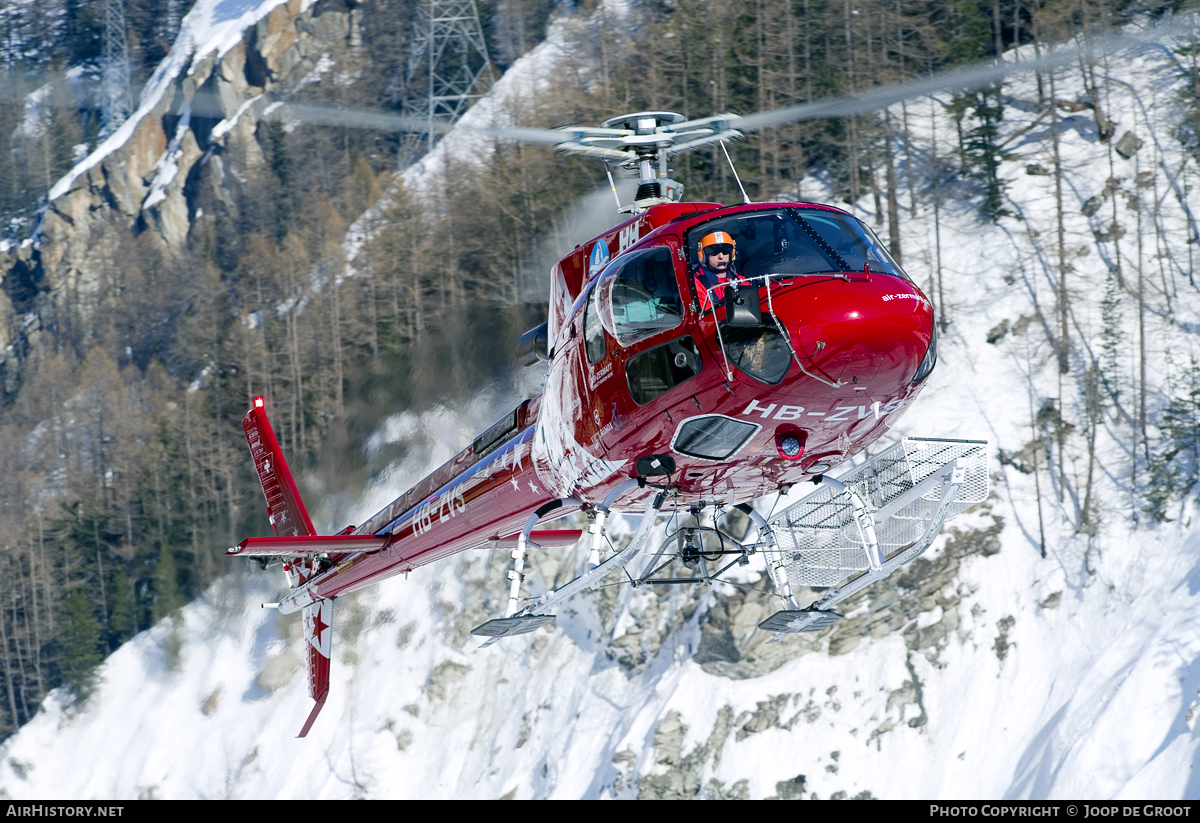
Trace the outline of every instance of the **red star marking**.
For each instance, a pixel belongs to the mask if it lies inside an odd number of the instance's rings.
[[[319,644],[321,632],[330,626],[324,624],[321,618],[321,610],[318,609],[313,618],[313,635]]]

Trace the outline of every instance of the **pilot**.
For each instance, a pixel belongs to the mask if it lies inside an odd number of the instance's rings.
[[[736,256],[736,246],[732,237],[725,231],[714,231],[703,235],[698,245],[700,263],[693,274],[702,309],[708,308],[708,289],[714,287],[712,292],[717,300],[723,299],[725,289],[724,284],[732,273],[732,263]]]

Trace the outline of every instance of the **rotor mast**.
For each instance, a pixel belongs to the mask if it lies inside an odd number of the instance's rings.
[[[666,112],[643,112],[613,118],[603,122],[600,129],[619,129],[633,134],[623,140],[631,155],[619,164],[606,160],[609,165],[619,165],[637,170],[639,178],[634,202],[619,209],[624,213],[638,213],[658,203],[678,202],[682,198],[683,184],[671,178],[670,150],[675,136],[669,130],[669,126],[686,120],[681,114]]]
[[[640,112],[609,119],[597,127],[575,126],[544,132],[548,135],[562,134],[563,140],[553,140],[556,150],[566,153],[600,157],[609,167],[616,166],[636,171],[638,175],[638,188],[633,201],[618,210],[623,213],[639,213],[657,204],[677,202],[682,198],[683,184],[672,178],[672,160],[675,155],[717,142],[745,139],[743,134],[729,124],[737,118],[733,115],[723,115],[688,122],[683,115],[671,112]],[[536,138],[551,140],[538,133]]]

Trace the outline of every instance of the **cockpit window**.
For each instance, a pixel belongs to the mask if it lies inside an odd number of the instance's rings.
[[[697,273],[702,263],[699,245],[701,238],[719,230],[727,234],[735,241],[731,272],[748,278],[766,275],[799,276],[862,271],[866,265],[873,271],[907,277],[868,228],[854,217],[830,210],[794,207],[745,212],[703,224],[688,233],[688,256],[690,269]]]
[[[623,346],[675,327],[683,322],[683,305],[677,282],[670,249],[665,246],[631,252],[617,259],[602,273],[597,288],[597,299],[601,321],[608,332]]]
[[[811,228],[816,235],[824,241],[848,267],[847,271],[860,271],[869,266],[871,271],[888,273],[909,279],[906,274],[891,257],[874,233],[862,222],[848,215],[824,209],[791,209],[797,219],[803,225]]]

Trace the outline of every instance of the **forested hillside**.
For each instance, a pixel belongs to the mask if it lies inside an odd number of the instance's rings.
[[[151,113],[161,137],[116,154],[56,189],[107,137],[96,104],[103,2],[0,3],[0,60],[12,81],[0,97],[0,359],[0,464],[0,636],[3,640],[0,736],[30,720],[47,691],[64,684],[85,697],[96,663],[134,634],[176,611],[228,568],[220,553],[243,535],[268,530],[238,424],[253,395],[266,395],[285,451],[332,489],[361,486],[377,468],[360,447],[386,414],[470,389],[509,358],[510,340],[540,320],[543,307],[526,302],[542,278],[542,238],[555,233],[568,206],[606,181],[600,165],[521,145],[497,144],[488,156],[447,162],[434,193],[406,191],[396,169],[400,137],[393,133],[310,126],[264,116],[271,99],[395,109],[401,104],[413,2],[329,0],[283,3],[247,30],[238,47],[201,54],[177,37],[212,2],[126,3],[133,78],[150,89],[156,68],[176,58],[190,67]],[[926,98],[867,115],[771,128],[730,149],[751,199],[803,199],[819,192],[868,216],[935,302],[944,331],[973,322],[943,298],[945,271],[937,255],[912,260],[911,222],[953,207],[1039,238],[1026,262],[1053,273],[1055,289],[1041,289],[1037,312],[990,330],[997,343],[1019,333],[1055,365],[1029,412],[1029,439],[1001,457],[1074,502],[1072,527],[1093,534],[1100,519],[1093,489],[1106,471],[1127,491],[1128,517],[1175,518],[1200,472],[1200,348],[1163,353],[1146,328],[1187,332],[1172,312],[1194,301],[1194,189],[1200,152],[1200,32],[1172,51],[1174,97],[1156,109],[1154,138],[1143,132],[1145,167],[1084,198],[1066,189],[1058,139],[1063,129],[1090,129],[1116,170],[1121,129],[1110,120],[1108,100],[1116,83],[1103,56],[1037,75],[1036,96],[1010,97],[1000,85],[944,95],[954,130],[914,134],[933,104]],[[597,122],[626,111],[749,112],[841,95],[995,57],[1017,44],[1040,50],[1186,11],[1188,3],[854,0],[699,1],[551,4],[543,0],[480,2],[493,59],[501,70],[540,41],[547,25],[563,25],[568,44],[560,70],[511,104],[513,120],[531,126]],[[1001,128],[1012,112],[1036,113],[1028,129],[1049,129],[1050,153],[1024,170],[1052,198],[1057,224],[1026,227],[1007,194],[1014,181],[998,170],[1023,136]],[[1072,277],[1092,242],[1104,258],[1106,330],[1138,317],[1136,339],[1114,331],[1081,339],[1074,302],[1101,287]],[[687,155],[676,166],[688,199],[734,202],[741,197],[718,148]],[[230,96],[220,117],[188,116],[182,105],[210,86]],[[1097,433],[1107,426],[1130,448],[1121,466],[1097,463]],[[127,198],[117,182],[126,161],[143,164]],[[1186,261],[1159,240],[1163,231],[1186,233]],[[1082,211],[1096,232],[1082,244],[1067,227]],[[1191,152],[1182,165],[1159,162],[1165,144]],[[347,228],[357,222],[363,233],[347,270]],[[1178,375],[1164,382],[1154,372],[1169,360]]]

